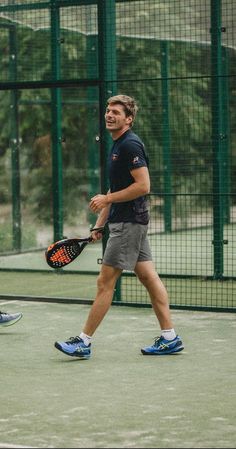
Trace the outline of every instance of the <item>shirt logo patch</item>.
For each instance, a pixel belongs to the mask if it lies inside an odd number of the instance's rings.
[[[135,164],[139,162],[139,157],[137,156],[133,159],[132,163]]]

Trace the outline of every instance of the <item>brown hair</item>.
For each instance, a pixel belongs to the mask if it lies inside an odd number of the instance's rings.
[[[131,126],[132,126],[135,119],[138,108],[137,104],[134,98],[131,97],[126,95],[118,94],[120,95],[111,96],[113,97],[108,98],[107,103],[108,105],[117,103],[122,105],[124,108],[126,116],[131,116],[133,120]]]

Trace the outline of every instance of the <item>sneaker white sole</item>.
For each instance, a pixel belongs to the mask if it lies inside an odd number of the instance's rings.
[[[21,315],[13,320],[8,321],[1,323],[0,321],[0,328],[3,327],[7,327],[13,325],[19,321],[22,317],[23,316],[21,313]]]
[[[83,356],[83,355],[76,354],[76,352],[72,353],[67,352],[63,350],[63,349],[58,342],[57,343],[56,341],[54,345],[56,349],[57,349],[66,355],[71,356],[69,357],[74,357],[80,360],[88,360],[91,356],[92,355],[87,355]]]
[[[176,354],[184,349],[184,346],[180,346],[175,349],[175,348],[172,350],[168,352],[166,351],[167,352],[162,351],[164,352],[146,352],[146,351],[141,349],[141,351],[143,355],[156,356],[168,355],[172,355]]]

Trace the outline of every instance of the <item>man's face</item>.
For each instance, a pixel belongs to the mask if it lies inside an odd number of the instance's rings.
[[[121,131],[126,128],[130,126],[132,120],[131,116],[126,116],[124,108],[121,104],[109,104],[107,107],[105,115],[106,128],[111,132]]]

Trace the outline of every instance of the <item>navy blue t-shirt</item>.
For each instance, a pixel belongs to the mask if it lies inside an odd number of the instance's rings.
[[[128,130],[119,138],[115,141],[111,149],[108,162],[110,185],[110,189],[111,193],[125,189],[134,182],[134,180],[130,172],[134,169],[142,167],[148,167],[148,158],[145,152],[144,145],[140,138],[132,131]],[[118,203],[112,203],[108,220],[109,223],[128,222],[144,224],[148,224],[149,220],[149,214],[146,196],[142,196],[134,200]]]

